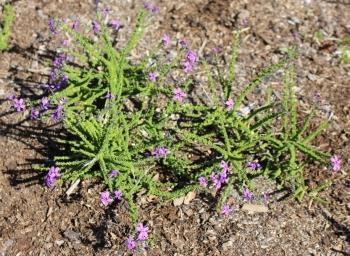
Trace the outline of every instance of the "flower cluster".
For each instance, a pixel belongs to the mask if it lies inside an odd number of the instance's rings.
[[[333,156],[332,156],[330,160],[331,164],[332,170],[335,172],[339,171],[341,168],[341,162],[340,158],[336,155],[335,155]]]
[[[224,161],[221,161],[220,166],[222,170],[221,172],[217,173],[213,172],[211,175],[211,180],[213,183],[217,192],[219,190],[221,189],[223,185],[227,183],[229,178],[228,176],[229,174],[230,168],[228,163]]]
[[[193,69],[197,63],[199,59],[197,54],[191,50],[188,50],[186,54],[185,59],[183,62],[183,66],[185,74],[186,73],[190,73]]]
[[[152,151],[152,155],[156,158],[166,158],[167,156],[170,152],[167,148],[163,147],[157,147]]]
[[[257,162],[248,162],[246,166],[248,166],[246,167],[253,171],[255,171],[259,169],[261,169],[262,165]]]
[[[105,206],[107,206],[113,202],[113,198],[111,198],[111,194],[109,191],[105,191],[100,193],[100,199],[101,203]],[[115,190],[114,193],[114,198],[119,201],[122,199],[122,195],[123,195],[122,191],[118,190]]]
[[[126,242],[128,249],[133,251],[137,248],[137,244],[140,243],[144,242],[148,239],[149,233],[149,228],[142,223],[138,223],[137,228],[136,226],[137,236],[136,240],[133,236],[132,238],[132,236],[128,238]]]
[[[60,171],[59,167],[51,166],[53,167],[50,167],[49,171],[46,176],[45,181],[46,186],[51,188],[55,183],[56,181],[60,176]]]
[[[159,7],[158,7],[147,1],[144,1],[143,6],[144,4],[144,8],[150,12],[150,13],[155,14],[159,12]]]

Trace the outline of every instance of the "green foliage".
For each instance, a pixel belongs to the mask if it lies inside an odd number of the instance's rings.
[[[13,8],[10,4],[6,4],[4,7],[0,34],[0,51],[2,51],[8,49],[9,45],[9,41],[11,34],[11,28],[13,21],[14,16],[14,12]]]
[[[61,145],[61,150],[54,159],[56,164],[62,171],[60,182],[71,181],[88,177],[97,177],[109,191],[120,190],[128,204],[132,220],[137,221],[136,195],[145,190],[150,194],[165,199],[176,198],[198,188],[198,177],[203,176],[209,178],[219,167],[223,159],[231,165],[227,183],[221,191],[217,191],[219,195],[219,210],[235,188],[241,191],[243,187],[254,187],[253,179],[262,176],[272,179],[293,191],[294,197],[301,201],[309,190],[314,198],[321,189],[308,190],[304,177],[304,168],[308,161],[317,161],[323,164],[327,164],[329,156],[310,144],[313,139],[328,125],[324,123],[314,131],[309,131],[314,112],[310,113],[300,126],[297,111],[297,100],[294,92],[296,72],[292,62],[297,56],[295,49],[287,49],[279,62],[263,68],[251,82],[237,95],[233,95],[232,88],[234,83],[240,32],[238,32],[232,45],[231,60],[227,68],[209,65],[204,59],[202,63],[207,75],[208,84],[204,86],[208,100],[196,101],[188,95],[188,100],[183,103],[174,101],[172,87],[181,87],[188,91],[193,84],[191,77],[170,83],[169,72],[181,68],[181,60],[184,56],[184,49],[176,57],[169,61],[163,59],[156,54],[161,49],[157,48],[138,62],[130,62],[130,53],[135,49],[143,33],[147,12],[140,12],[134,31],[124,46],[116,46],[109,28],[100,19],[101,29],[96,38],[74,30],[67,23],[61,23],[61,31],[65,32],[72,40],[72,47],[60,50],[74,59],[65,62],[61,70],[69,79],[67,85],[47,95],[53,103],[58,104],[65,98],[63,125],[68,134],[68,139],[56,141]],[[247,96],[278,71],[284,71],[282,100],[273,100],[272,89],[268,90],[266,102],[252,109],[247,101]],[[156,147],[164,147],[170,150],[169,156],[157,158],[151,155]],[[260,162],[263,168],[254,172],[247,169],[247,162],[252,160]],[[148,78],[149,72],[157,72],[159,76],[155,83]],[[227,109],[224,102],[230,99],[234,101],[232,109]],[[110,170],[119,170],[119,175],[113,178],[109,177]]]

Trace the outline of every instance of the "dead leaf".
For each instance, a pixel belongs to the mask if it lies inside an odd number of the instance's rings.
[[[190,191],[185,197],[183,202],[186,206],[187,205],[196,197],[196,192],[194,191]]]

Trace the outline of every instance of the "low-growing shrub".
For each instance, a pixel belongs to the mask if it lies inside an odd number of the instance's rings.
[[[285,49],[280,61],[266,67],[238,94],[231,92],[234,84],[240,32],[236,34],[232,47],[231,60],[228,67],[219,66],[218,59],[210,64],[191,50],[185,40],[179,41],[176,57],[167,53],[174,43],[168,35],[164,35],[162,42],[141,59],[137,60],[130,57],[142,36],[149,13],[141,10],[133,32],[125,45],[120,46],[116,38],[121,28],[120,23],[114,19],[106,20],[102,13],[90,24],[83,24],[76,20],[50,20],[49,26],[52,34],[58,37],[64,37],[63,45],[53,63],[48,84],[44,86],[45,91],[40,99],[27,104],[31,109],[31,118],[61,122],[67,133],[67,138],[56,141],[60,148],[54,159],[55,165],[50,167],[46,177],[46,186],[51,187],[59,183],[92,177],[96,177],[104,184],[105,189],[100,196],[101,203],[106,206],[114,200],[127,202],[133,222],[138,220],[136,195],[143,191],[164,199],[176,198],[196,189],[214,192],[218,199],[217,210],[227,216],[232,210],[226,202],[233,190],[239,191],[245,201],[252,201],[256,177],[264,177],[272,180],[291,191],[297,200],[302,200],[306,194],[317,200],[318,194],[329,183],[310,189],[305,181],[304,169],[307,164],[315,162],[325,166],[331,165],[334,171],[340,170],[340,159],[319,150],[310,143],[328,126],[325,120],[314,132],[309,129],[316,110],[311,111],[302,123],[298,122],[298,102],[295,95],[296,71],[293,62],[297,57],[297,50]],[[248,95],[253,93],[258,86],[279,71],[282,76],[281,82],[283,86],[281,99],[273,97],[271,89],[263,102],[262,98],[254,109],[246,101]],[[205,93],[205,97],[199,97],[190,92],[199,82]],[[21,111],[26,107],[23,99],[11,99],[17,111]],[[206,71],[206,80],[197,81],[193,75],[199,68]],[[128,242],[129,247],[135,248],[135,241],[131,237]],[[142,235],[149,231],[139,224]],[[47,172],[48,166],[36,167]],[[153,14],[155,9],[147,5]],[[263,198],[267,200],[268,194],[264,193]]]

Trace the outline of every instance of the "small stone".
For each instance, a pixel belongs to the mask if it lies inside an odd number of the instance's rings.
[[[80,233],[70,230],[66,230],[64,233],[64,236],[70,240],[72,241],[76,241],[76,242],[80,241]]]
[[[196,197],[196,192],[194,191],[192,191],[188,193],[185,197],[183,202],[186,206],[187,205]]]
[[[60,246],[64,244],[64,240],[57,240],[55,241],[56,245]]]
[[[222,245],[222,250],[225,251],[226,251],[232,248],[233,246],[233,242],[231,240],[224,242]]]

